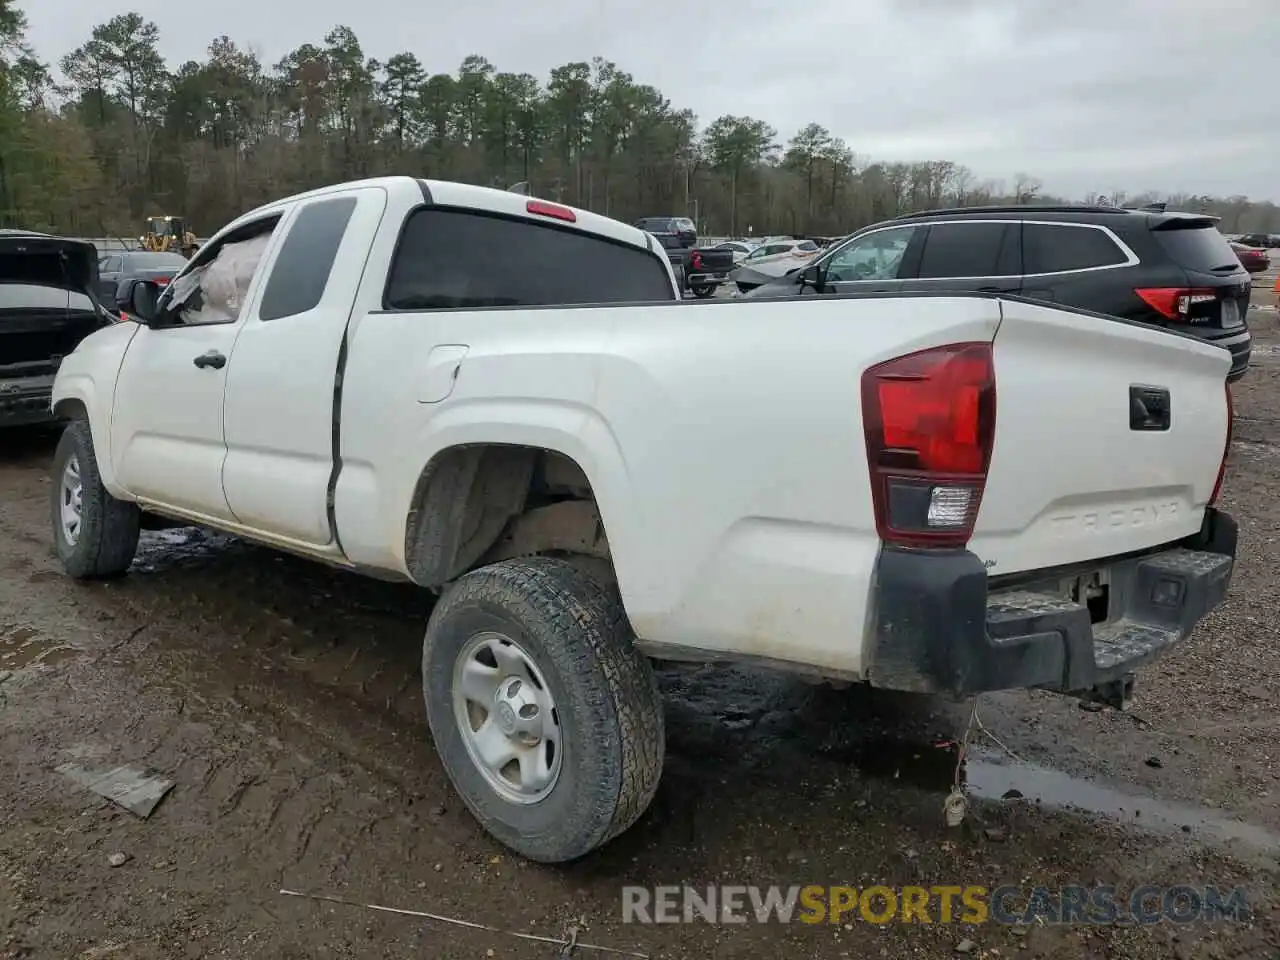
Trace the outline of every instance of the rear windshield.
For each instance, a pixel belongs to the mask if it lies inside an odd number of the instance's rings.
[[[389,309],[415,310],[670,301],[676,298],[665,257],[660,259],[655,253],[578,230],[514,218],[439,207],[422,209],[409,216],[391,268],[385,300]]]
[[[677,230],[676,223],[673,219],[667,218],[647,218],[637,222],[638,228],[651,233],[657,233],[674,232]]]
[[[1204,272],[1224,272],[1227,268],[1242,269],[1236,255],[1225,238],[1214,226],[1186,229],[1157,229],[1152,232],[1159,245],[1175,264],[1185,269]]]

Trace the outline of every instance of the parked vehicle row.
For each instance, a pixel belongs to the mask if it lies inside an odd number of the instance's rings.
[[[731,277],[740,293],[745,293],[772,282],[805,265],[821,251],[813,240],[798,240],[786,238],[768,239],[745,256]]]
[[[1274,234],[1263,234],[1256,233],[1243,235],[1236,241],[1245,246],[1261,249],[1269,249],[1280,248],[1280,235]]]
[[[689,291],[697,298],[709,298],[719,285],[725,281],[734,263],[732,251],[719,246],[698,248],[696,228],[692,220],[681,217],[640,218],[634,225],[657,240],[666,254],[682,291]]]
[[[151,279],[163,287],[186,264],[188,258],[177,252],[141,250],[125,250],[102,255],[98,260],[100,298],[106,306],[115,305],[117,287],[122,280],[137,278]]]
[[[786,275],[749,291],[749,297],[774,297],[976,291],[1061,304],[1191,334],[1231,352],[1230,380],[1238,380],[1248,369],[1252,339],[1245,322],[1251,298],[1251,277],[1210,216],[1114,207],[1054,206],[969,207],[918,213],[868,227],[826,251],[809,265],[788,266]]]
[[[939,221],[914,220],[881,229],[909,232],[839,249],[786,294],[684,306],[669,259],[648,233],[581,210],[481,187],[397,177],[337,185],[251,210],[218,232],[165,287],[137,278],[120,285],[132,321],[95,331],[62,361],[53,390],[54,411],[69,422],[55,455],[50,505],[53,545],[74,578],[114,577],[129,569],[143,524],[202,524],[319,561],[440,592],[423,639],[422,677],[428,722],[446,773],[477,820],[505,845],[537,861],[576,859],[630,827],[654,797],[664,756],[663,708],[647,657],[696,662],[744,661],[890,689],[954,693],[1031,687],[1124,703],[1134,670],[1177,644],[1227,593],[1235,557],[1235,523],[1217,507],[1229,434],[1229,353],[1188,332],[1188,325],[1135,323],[1072,306],[964,286],[847,291],[811,300],[803,289],[922,269],[954,246]],[[1077,259],[1115,243],[1139,258],[1159,246],[1179,265],[1202,246],[1194,224],[1149,225],[1144,244],[1122,229],[1072,226]],[[1150,299],[1207,311],[1168,265]],[[1019,242],[982,234],[1018,278],[1058,277],[1062,271],[1028,272]],[[1020,234],[1035,222],[984,214],[975,222]],[[62,275],[65,290],[89,285]]]
[[[1270,268],[1270,260],[1264,249],[1248,246],[1238,242],[1231,242],[1231,248],[1236,254],[1242,266],[1250,273],[1264,272]]]

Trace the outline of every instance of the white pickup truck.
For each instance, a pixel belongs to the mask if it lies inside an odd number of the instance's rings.
[[[421,674],[430,727],[448,775],[479,822],[511,849],[546,862],[576,859],[629,827],[649,805],[665,755],[662,706],[648,659],[753,662],[827,679],[957,695],[1029,686],[1114,699],[1127,688],[1135,668],[1183,638],[1228,591],[1237,527],[1215,508],[1229,437],[1228,353],[1191,337],[1075,310],[986,295],[838,297],[682,304],[664,253],[644,232],[594,214],[511,193],[404,177],[336,185],[255,209],[216,234],[164,292],[142,280],[122,294],[135,318],[92,334],[62,361],[53,392],[53,412],[69,421],[54,463],[52,526],[57,552],[72,577],[124,574],[147,517],[211,527],[371,576],[407,580],[442,594],[426,627]]]

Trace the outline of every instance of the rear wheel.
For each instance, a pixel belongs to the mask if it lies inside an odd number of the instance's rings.
[[[699,286],[695,286],[691,288],[693,293],[696,298],[703,299],[710,297],[715,293],[716,287],[713,285],[703,285]]]
[[[56,449],[52,476],[51,515],[56,551],[66,572],[73,577],[85,579],[119,576],[128,570],[135,555],[139,536],[141,514],[136,505],[118,500],[108,493],[101,481],[88,422],[78,418],[67,425]]]
[[[423,683],[428,721],[446,772],[468,808],[486,830],[510,849],[539,862],[563,862],[583,856],[631,826],[646,810],[656,790],[664,756],[664,728],[660,696],[649,664],[638,652],[617,592],[569,562],[548,558],[525,558],[498,563],[464,575],[444,594],[429,620],[423,651]]]

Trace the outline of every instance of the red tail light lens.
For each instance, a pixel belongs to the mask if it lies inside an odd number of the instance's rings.
[[[993,355],[990,343],[963,343],[937,347],[891,360],[866,370],[861,381],[864,429],[877,530],[883,542],[916,547],[960,547],[969,541],[978,512],[992,453],[995,430],[996,397]]]
[[[171,279],[170,277],[157,277],[153,279],[156,284],[161,287],[167,286],[170,283]]]
[[[1137,288],[1134,292],[1153,309],[1169,320],[1187,320],[1193,306],[1200,303],[1213,302],[1218,298],[1214,289],[1200,288]]]
[[[1226,467],[1233,436],[1234,419],[1233,412],[1233,402],[1230,383],[1226,383],[1225,388],[1227,423],[1226,439],[1218,473],[1209,503],[1213,505],[1217,503],[1219,498],[1225,477]]]
[[[567,222],[576,222],[576,214],[574,210],[568,207],[539,200],[532,199],[527,201],[526,208],[527,212],[533,215],[549,217]]]
[[[699,270],[703,269],[703,259],[700,252],[695,251],[691,255],[691,265],[694,270]]]

